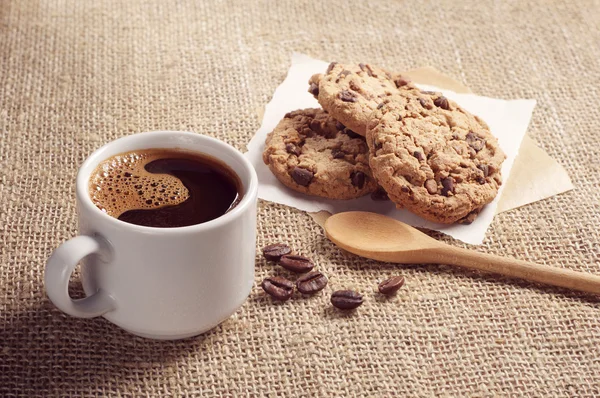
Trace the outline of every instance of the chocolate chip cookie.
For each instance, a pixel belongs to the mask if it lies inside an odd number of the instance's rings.
[[[348,199],[360,197],[374,191],[377,186],[368,165],[368,147],[363,137],[356,136],[322,109],[304,109],[288,113],[267,137],[263,160],[280,182],[297,192],[333,199]]]
[[[415,88],[400,89],[397,95],[384,99],[373,113],[368,123],[367,140],[370,150],[369,159],[374,177],[400,209],[405,208],[428,220],[441,223],[469,223],[474,220],[484,205],[492,201],[496,195],[501,184],[501,165],[506,157],[485,122],[469,113],[439,93],[421,91]]]
[[[376,108],[382,99],[396,93],[398,87],[414,87],[410,81],[400,75],[393,75],[385,70],[369,64],[345,65],[333,62],[329,66],[325,74],[317,74],[312,76],[309,81],[309,92],[315,96],[323,108],[335,118],[357,134],[364,136],[369,116]]]

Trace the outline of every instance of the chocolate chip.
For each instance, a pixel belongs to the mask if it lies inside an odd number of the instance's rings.
[[[477,182],[482,185],[486,183],[486,179],[484,177],[478,176],[476,179]]]
[[[472,223],[477,217],[481,210],[481,208],[474,210],[461,219],[457,221],[460,224],[468,225]]]
[[[331,301],[332,305],[339,309],[348,310],[355,309],[363,303],[363,299],[362,295],[356,292],[349,290],[340,290],[332,293],[331,297]]]
[[[275,276],[264,279],[261,285],[264,291],[270,295],[274,299],[281,301],[285,301],[289,299],[293,294],[294,284],[287,279],[282,277]]]
[[[308,258],[304,256],[287,254],[281,257],[279,264],[284,268],[290,271],[298,273],[303,273],[311,271],[314,267],[313,262]]]
[[[428,108],[427,103],[427,102],[424,98],[420,98],[418,99],[422,107],[427,108]]]
[[[360,171],[355,171],[357,172],[352,172],[351,177],[351,179],[352,185],[360,189],[362,189],[365,183],[367,177],[364,173]]]
[[[320,132],[322,131],[322,127],[321,122],[315,119],[314,119],[310,121],[309,126],[311,130],[316,132]]]
[[[398,88],[406,85],[410,83],[410,81],[409,79],[404,77],[400,77],[395,80],[395,83]]]
[[[293,154],[300,157],[301,151],[302,150],[295,145],[291,143],[287,143],[285,149],[286,147],[286,152],[290,153],[288,154]]]
[[[352,72],[348,70],[345,70],[341,71],[338,75],[338,77],[345,77],[352,73]]]
[[[318,97],[319,93],[319,87],[317,84],[313,83],[311,83],[311,84],[308,91],[315,97]]]
[[[344,131],[344,133],[348,135],[351,138],[361,138],[363,137],[353,131],[347,128]]]
[[[277,243],[266,246],[262,249],[263,255],[267,260],[274,261],[278,261],[284,255],[291,253],[291,249],[288,245],[281,243]]]
[[[360,67],[362,71],[367,72],[368,75],[372,77],[373,77],[373,73],[371,68],[370,66],[363,63],[360,63],[359,66]]]
[[[361,92],[363,89],[360,84],[352,80],[350,81],[349,82],[349,88],[354,91],[357,92]]]
[[[476,157],[477,153],[477,151],[475,151],[475,149],[470,146],[468,148],[469,155],[471,159],[474,159]]]
[[[330,73],[337,64],[337,62],[331,62],[328,67],[326,71],[327,74]]]
[[[483,172],[485,178],[486,177],[489,175],[489,166],[486,164],[480,164],[476,167]]]
[[[295,166],[290,173],[291,176],[294,181],[299,185],[304,186],[308,186],[310,183],[314,175],[314,173],[309,170],[299,167]]]
[[[341,122],[337,121],[336,122],[336,129],[341,131],[345,129],[345,127]]]
[[[339,97],[343,102],[351,102],[353,103],[357,101],[356,94],[352,92],[347,90],[344,90],[340,92]]]
[[[403,286],[405,281],[403,276],[393,276],[383,281],[378,285],[378,289],[380,293],[387,295],[391,295],[395,293]]]
[[[402,186],[401,189],[401,191],[406,193],[410,192],[410,188],[407,186]]]
[[[423,154],[419,151],[415,151],[414,150],[413,155],[416,159],[420,161],[424,160],[424,158]]]
[[[323,273],[316,271],[302,276],[296,281],[296,286],[299,291],[304,294],[313,294],[323,289],[327,285],[328,281],[327,277]]]
[[[438,189],[436,181],[433,179],[428,179],[425,183],[424,185],[429,194],[433,194],[432,195],[437,193]]]
[[[341,159],[345,157],[346,153],[342,150],[339,148],[333,148],[331,151],[332,157],[335,159]]]
[[[371,199],[375,201],[385,201],[389,200],[389,197],[387,193],[383,188],[379,187],[378,189],[371,194]]]
[[[449,177],[448,177],[441,179],[441,183],[443,187],[442,190],[442,195],[446,196],[450,196],[449,193],[454,192],[454,188],[455,188],[453,179]]]
[[[377,109],[381,109],[384,105],[384,103],[380,103],[377,105]]]
[[[484,148],[485,146],[485,140],[478,136],[472,132],[469,132],[466,136],[466,141],[471,148],[478,152]]]
[[[437,98],[433,101],[436,106],[446,110],[450,109],[449,108],[449,103],[446,97],[442,96]]]

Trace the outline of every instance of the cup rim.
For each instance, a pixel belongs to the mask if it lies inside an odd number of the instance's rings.
[[[104,218],[105,221],[117,227],[128,228],[134,231],[150,234],[178,234],[199,232],[219,227],[239,217],[250,206],[256,201],[258,189],[258,179],[255,169],[247,158],[238,150],[229,144],[217,139],[203,134],[184,131],[170,131],[163,130],[131,134],[109,142],[92,152],[81,165],[78,171],[76,179],[76,194],[80,204],[87,207],[92,213]],[[165,228],[143,226],[126,222],[113,217],[100,210],[91,200],[88,190],[89,178],[91,174],[90,168],[94,169],[103,161],[110,157],[103,154],[116,145],[132,142],[148,137],[148,138],[167,135],[177,135],[187,137],[195,140],[199,139],[208,141],[221,150],[225,151],[239,159],[243,166],[249,174],[250,178],[242,200],[230,211],[212,220],[202,223],[188,226]],[[165,147],[149,145],[146,149],[160,149]],[[190,151],[203,153],[194,149]],[[129,152],[127,148],[121,152]]]

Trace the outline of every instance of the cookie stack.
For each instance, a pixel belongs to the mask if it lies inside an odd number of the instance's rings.
[[[309,92],[316,97],[323,109],[304,109],[288,113],[267,137],[263,160],[281,183],[298,192],[333,199],[351,199],[370,194],[373,200],[390,199],[400,208],[404,208],[428,220],[441,223],[471,223],[485,205],[493,200],[501,183],[501,165],[506,157],[485,122],[463,109],[440,93],[420,90],[405,77],[368,64],[346,65],[333,62],[324,74],[313,75],[309,81]]]

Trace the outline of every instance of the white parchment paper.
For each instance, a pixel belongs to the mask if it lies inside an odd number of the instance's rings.
[[[440,231],[462,241],[473,244],[482,244],[485,233],[492,221],[500,198],[506,184],[502,185],[496,199],[485,207],[475,221],[469,225],[446,225],[429,222],[405,210],[396,209],[392,202],[372,201],[369,195],[354,200],[329,200],[297,193],[287,188],[276,179],[261,159],[266,135],[273,130],[286,113],[298,109],[320,106],[314,97],[307,92],[309,78],[314,74],[324,72],[329,63],[314,59],[302,54],[292,54],[292,64],[285,80],[277,88],[271,101],[267,104],[261,126],[248,145],[248,151],[245,155],[255,167],[259,181],[259,198],[297,208],[309,212],[327,211],[334,214],[340,212],[353,210],[370,211],[389,216],[414,226]],[[509,178],[511,169],[530,121],[536,100],[503,100],[479,96],[472,94],[460,94],[432,86],[418,85],[421,89],[441,92],[467,110],[486,121],[507,157],[502,166],[502,176],[505,181]]]

